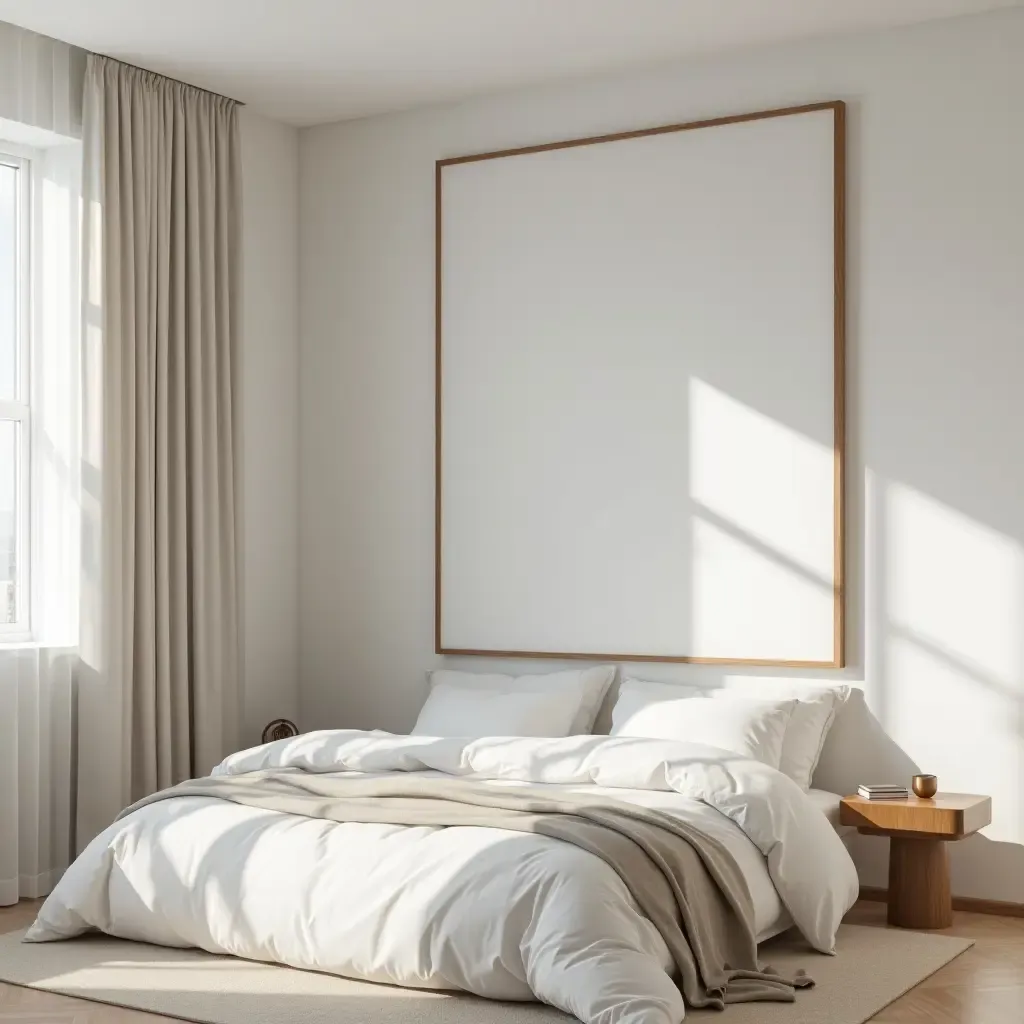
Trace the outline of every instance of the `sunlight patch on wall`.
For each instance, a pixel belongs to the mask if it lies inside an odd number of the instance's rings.
[[[829,661],[833,655],[832,642],[833,601],[831,588],[796,572],[792,568],[695,514],[692,521],[693,539],[693,631],[695,651],[729,651],[737,658],[763,658]]]
[[[690,378],[691,429],[689,443],[692,500],[693,592],[693,642],[695,651],[729,651],[733,657],[830,661],[833,656],[833,451],[758,412],[699,379]]]
[[[888,531],[889,570],[886,603],[890,622],[944,648],[979,671],[1007,684],[1012,680],[1020,681],[1022,604],[1021,549],[1018,543],[906,486],[894,482],[888,486],[886,515]]]
[[[750,536],[831,585],[833,562],[833,450],[740,402],[699,379],[690,378],[691,425],[690,442],[691,496],[697,501]]]
[[[885,663],[887,727],[924,771],[938,771],[935,765],[943,765],[941,784],[946,789],[992,794],[994,823],[985,833],[992,839],[1024,840],[1024,814],[1021,810],[1024,782],[1024,674],[1021,631],[1024,620],[1024,554],[1017,542],[906,486],[894,483],[887,487],[884,506],[887,562],[884,596],[886,623]],[[962,747],[964,755],[951,761],[951,744]]]

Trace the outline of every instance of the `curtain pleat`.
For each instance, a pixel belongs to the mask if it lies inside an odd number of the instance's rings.
[[[239,161],[236,103],[99,56],[89,55],[85,87],[85,194],[96,215],[86,247],[86,275],[99,280],[100,356],[90,364],[99,379],[85,384],[104,395],[91,449],[99,454],[102,498],[86,531],[101,538],[100,582],[82,617],[100,623],[97,646],[84,660],[78,842],[86,842],[129,801],[206,771],[237,745],[240,702],[237,567],[235,390],[239,289]],[[106,729],[106,742],[95,742],[100,729]]]

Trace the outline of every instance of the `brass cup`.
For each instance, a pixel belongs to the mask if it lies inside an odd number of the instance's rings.
[[[938,788],[937,776],[933,775],[921,774],[913,776],[912,781],[912,788],[914,793],[920,798],[928,799],[932,798],[936,795]]]

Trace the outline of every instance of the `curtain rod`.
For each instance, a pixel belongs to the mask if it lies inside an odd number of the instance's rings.
[[[240,106],[247,106],[244,102],[214,91],[153,70],[136,65],[121,59],[105,54],[96,54],[107,59],[142,72],[165,78],[170,81],[221,98],[228,99]]]

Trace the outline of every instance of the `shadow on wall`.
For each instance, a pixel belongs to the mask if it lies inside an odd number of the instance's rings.
[[[858,784],[908,780],[923,770],[886,732],[867,704],[862,690],[853,688],[849,699],[837,716],[828,737],[813,780],[815,788],[846,794],[854,792]]]
[[[867,705],[863,691],[853,688],[850,698],[837,717],[825,745],[813,782],[815,788],[841,793],[853,793],[858,783],[906,780],[926,769],[910,757],[889,735]],[[992,893],[983,897],[1008,902],[1021,902],[1016,893],[1005,891],[1007,880],[1024,878],[1024,844],[993,839],[979,834],[950,845],[953,892],[959,895],[972,895],[980,890]],[[853,840],[851,849],[857,862],[863,884],[883,888],[887,883],[888,841],[859,835]],[[978,878],[983,870],[985,879]]]

